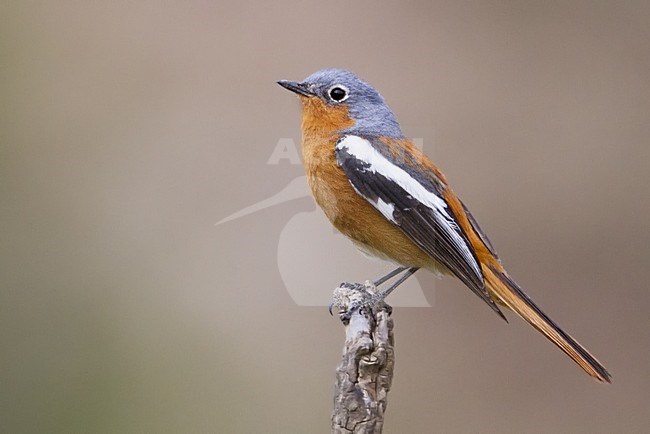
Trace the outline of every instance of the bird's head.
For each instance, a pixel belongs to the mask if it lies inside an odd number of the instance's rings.
[[[385,102],[382,96],[370,85],[349,71],[338,69],[324,69],[314,73],[301,82],[283,80],[277,81],[281,86],[297,94],[300,98],[303,108],[303,128],[312,128],[364,135],[377,135],[389,137],[402,137],[400,127],[395,116]]]

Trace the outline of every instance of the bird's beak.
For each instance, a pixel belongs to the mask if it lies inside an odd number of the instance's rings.
[[[309,88],[308,84],[291,81],[285,80],[281,80],[276,82],[281,86],[297,94],[302,96],[311,97],[315,95],[313,91]]]

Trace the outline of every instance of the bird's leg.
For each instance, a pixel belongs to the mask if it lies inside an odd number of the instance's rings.
[[[376,294],[372,298],[371,303],[383,302],[388,295],[417,271],[419,270],[419,267],[410,267],[403,276],[398,279],[395,283],[385,290]],[[399,274],[396,269],[393,273]]]
[[[376,287],[380,285],[395,276],[401,273],[406,270],[407,270],[408,267],[398,267],[398,268],[392,271],[386,275],[373,282],[373,285]]]
[[[384,302],[385,298],[419,269],[418,267],[400,267],[373,283],[367,280],[366,284],[358,284],[343,283],[335,290],[335,294],[342,289],[348,292],[353,290],[356,294],[354,300],[350,300],[338,313],[341,320],[345,323],[351,318],[353,312],[358,309],[367,309],[371,310],[381,303],[390,316],[393,308]],[[406,272],[386,290],[379,292],[374,292],[376,286],[397,275],[406,270]],[[329,306],[330,315],[334,306],[343,306],[341,302],[335,301]]]

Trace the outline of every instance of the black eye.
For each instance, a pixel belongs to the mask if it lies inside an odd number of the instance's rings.
[[[329,95],[332,100],[338,102],[340,102],[347,98],[348,94],[347,90],[345,88],[338,86],[333,86],[329,91]]]

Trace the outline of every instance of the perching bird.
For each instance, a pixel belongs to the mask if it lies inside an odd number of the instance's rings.
[[[403,265],[377,283],[404,272],[396,284],[384,292],[384,296],[420,268],[456,276],[505,320],[499,305],[510,308],[554,343],[591,376],[602,382],[611,382],[610,373],[589,352],[545,315],[507,274],[490,242],[466,207],[450,188],[445,177],[412,141],[404,137],[397,119],[380,94],[371,86],[350,72],[337,69],[325,69],[311,75],[301,82],[279,81],[280,86],[298,94],[302,107],[302,152],[309,185],[316,201],[334,226],[353,241],[363,252]]]

